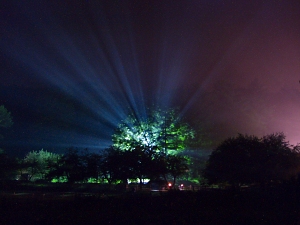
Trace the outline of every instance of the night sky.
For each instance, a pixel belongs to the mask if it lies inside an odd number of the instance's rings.
[[[216,144],[225,138],[241,133],[261,136],[275,132],[284,132],[292,145],[300,142],[300,1],[296,0],[252,0],[244,0],[226,1],[218,0],[164,1],[148,0],[93,1],[59,0],[19,1],[1,1],[0,12],[0,105],[4,105],[12,113],[14,124],[12,128],[1,131],[5,138],[1,140],[1,146],[9,153],[21,155],[31,150],[45,149],[60,152],[69,147],[87,148],[93,151],[107,147],[111,144],[111,136],[115,128],[129,113],[133,113],[139,118],[143,118],[148,108],[155,106],[165,108],[174,107],[178,109],[182,117],[194,127],[200,127]]]

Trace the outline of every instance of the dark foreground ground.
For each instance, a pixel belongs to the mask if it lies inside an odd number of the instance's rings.
[[[227,191],[221,190],[206,190],[194,192],[188,191],[179,191],[165,192],[160,194],[147,192],[126,193],[121,195],[93,195],[89,196],[83,195],[64,195],[36,193],[32,193],[25,195],[12,193],[8,194],[2,193],[0,201],[0,224],[117,224],[167,224],[191,224],[210,225],[259,224],[297,224],[300,219],[300,190],[295,187],[278,187],[262,191],[262,190]]]

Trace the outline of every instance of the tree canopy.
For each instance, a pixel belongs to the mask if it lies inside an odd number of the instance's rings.
[[[243,183],[245,184],[258,183],[280,182],[284,180],[289,180],[298,175],[299,171],[299,156],[298,152],[299,146],[291,146],[285,139],[284,134],[280,133],[268,135],[261,138],[239,134],[237,137],[229,138],[224,141],[214,150],[210,156],[205,169],[204,175],[211,183],[228,182],[232,184]]]
[[[2,180],[11,179],[16,175],[18,166],[17,163],[16,159],[9,157],[4,150],[0,148],[0,181]]]
[[[28,179],[30,180],[45,179],[45,176],[49,173],[53,166],[54,165],[59,161],[61,157],[60,155],[55,153],[49,152],[46,150],[40,149],[42,150],[36,151],[32,151],[27,154],[24,159],[24,165],[23,165],[27,171],[28,175],[29,175]]]
[[[167,177],[173,179],[173,184],[175,184],[177,178],[187,172],[188,168],[186,160],[183,156],[169,154],[169,155],[144,147],[138,146],[130,150],[125,151],[111,147],[105,150],[101,166],[102,175],[110,184],[120,179],[123,183],[127,183],[127,180],[138,180],[140,183],[141,187],[144,179],[156,180],[163,179],[167,184]]]
[[[8,128],[12,126],[13,124],[11,113],[3,106],[5,105],[1,105],[0,108],[0,128]],[[4,137],[1,134],[0,133],[0,138]]]
[[[182,150],[186,148],[189,141],[194,138],[195,134],[194,130],[187,125],[186,123],[182,122],[180,118],[174,110],[162,111],[164,110],[155,110],[150,113],[143,119],[139,119],[135,116],[131,115],[122,123],[118,127],[115,132],[112,136],[113,146],[122,150],[129,150],[138,146],[143,146],[149,148],[155,148],[161,151]]]
[[[0,127],[7,128],[13,125],[13,123],[12,119],[11,114],[4,106],[5,105],[1,105],[0,108]]]
[[[48,179],[55,179],[60,180],[60,178],[64,177],[66,181],[70,183],[81,182],[87,182],[89,179],[98,180],[99,176],[101,157],[99,154],[89,152],[86,148],[82,151],[78,151],[78,149],[70,147],[67,151],[59,160],[53,167],[54,169],[47,175]]]

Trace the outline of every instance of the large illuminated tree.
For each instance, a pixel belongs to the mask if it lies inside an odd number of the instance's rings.
[[[155,149],[161,151],[165,153],[170,153],[170,151],[175,151],[184,150],[189,142],[194,138],[194,130],[190,128],[187,124],[181,121],[175,110],[169,110],[165,111],[161,110],[153,110],[145,119],[139,119],[133,115],[131,115],[122,123],[118,127],[112,137],[113,142],[113,146],[122,150],[129,150],[138,146],[146,147],[149,149]]]

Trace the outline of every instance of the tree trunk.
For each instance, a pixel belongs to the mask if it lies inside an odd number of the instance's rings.
[[[164,173],[163,177],[165,181],[166,185],[168,185],[168,182],[165,174]]]
[[[174,176],[173,183],[173,189],[175,189],[176,180],[176,176]]]
[[[140,176],[139,181],[140,179],[139,188],[141,190],[142,190],[143,182],[142,183],[142,178]]]

